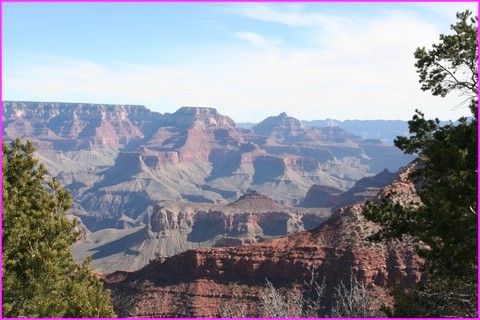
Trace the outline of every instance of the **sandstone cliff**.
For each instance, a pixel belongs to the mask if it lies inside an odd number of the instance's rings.
[[[91,255],[93,259],[92,266],[95,270],[102,272],[110,272],[121,269],[126,270],[134,270],[143,267],[152,259],[169,256],[191,249],[206,247],[222,247],[254,243],[297,232],[314,228],[326,220],[331,214],[330,209],[320,209],[292,208],[277,204],[271,199],[256,192],[250,192],[243,195],[237,200],[227,205],[218,205],[184,202],[161,203],[154,206],[146,225],[135,225],[135,221],[124,216],[120,221],[125,224],[124,231],[116,231],[112,229],[101,230],[89,235],[88,240],[75,244],[73,248],[77,258],[81,260],[87,255]]]
[[[142,138],[146,132],[153,130],[154,121],[160,119],[161,115],[151,111],[142,106],[128,105],[112,105],[38,102],[4,102],[2,110],[3,135],[12,138],[29,138],[43,141],[37,144],[37,148],[67,151],[67,150],[90,149],[103,146],[118,146],[125,145],[134,140]]]
[[[409,286],[422,280],[420,271],[421,259],[414,254],[412,244],[407,241],[403,242],[375,243],[368,241],[367,237],[377,230],[378,226],[365,220],[362,213],[364,205],[358,204],[338,209],[325,223],[316,228],[266,242],[234,247],[191,250],[172,257],[153,260],[143,269],[133,272],[115,272],[105,276],[106,286],[112,290],[114,307],[120,316],[159,317],[210,317],[219,316],[220,307],[233,302],[243,306],[247,311],[258,302],[259,298],[265,291],[265,278],[270,279],[275,285],[293,290],[309,277],[312,266],[318,272],[320,277],[325,277],[327,284],[327,295],[332,295],[333,286],[341,280],[347,281],[351,275],[366,283],[388,304],[389,299],[385,289],[392,285]],[[403,172],[393,184],[386,187],[373,199],[377,202],[388,193],[395,191],[400,202],[416,199],[415,186],[407,179],[407,173]]]

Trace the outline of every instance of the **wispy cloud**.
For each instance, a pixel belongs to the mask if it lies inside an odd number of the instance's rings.
[[[261,21],[283,24],[292,27],[328,27],[341,25],[346,20],[341,17],[318,13],[306,12],[304,6],[301,4],[287,4],[279,7],[263,3],[246,3],[231,8],[228,12]]]
[[[453,119],[465,114],[465,110],[450,111],[459,102],[456,96],[440,99],[420,90],[414,66],[413,52],[417,46],[427,46],[438,41],[439,29],[436,25],[406,11],[396,10],[368,19],[359,15],[328,15],[316,12],[306,12],[303,5],[277,6],[262,4],[241,4],[230,13],[256,20],[277,24],[300,30],[296,35],[309,43],[304,46],[292,46],[281,34],[277,37],[252,27],[226,31],[233,38],[245,40],[247,45],[233,45],[220,44],[207,50],[198,47],[182,54],[182,59],[175,59],[166,64],[119,63],[107,65],[86,60],[63,57],[39,57],[30,63],[19,65],[6,65],[3,71],[4,99],[59,100],[111,103],[139,103],[161,112],[172,112],[182,105],[211,106],[239,121],[260,121],[267,116],[284,111],[300,119],[320,119],[328,117],[342,119],[371,119],[375,118],[394,119],[409,119],[415,108],[420,108],[427,116]]]
[[[278,45],[280,41],[278,38],[274,39],[269,39],[257,33],[253,32],[236,32],[235,35],[237,38],[248,41],[250,44],[256,47],[267,48]]]

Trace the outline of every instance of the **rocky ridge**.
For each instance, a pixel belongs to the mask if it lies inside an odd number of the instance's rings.
[[[3,136],[6,141],[19,137],[33,140],[38,149],[36,155],[73,195],[74,204],[70,212],[80,220],[85,239],[74,254],[80,259],[86,254],[94,254],[93,266],[131,268],[141,267],[159,255],[170,255],[184,250],[207,246],[238,244],[280,235],[278,229],[285,233],[310,227],[319,221],[312,218],[290,219],[290,215],[279,214],[280,218],[264,215],[256,222],[245,216],[226,224],[234,229],[246,228],[248,236],[237,234],[224,237],[213,234],[211,238],[199,236],[202,224],[192,225],[170,230],[161,236],[151,230],[151,219],[157,210],[157,205],[163,206],[167,202],[194,202],[226,205],[237,199],[248,190],[255,190],[284,205],[290,206],[299,204],[313,184],[345,191],[358,180],[392,166],[393,170],[410,160],[393,147],[377,142],[367,141],[338,127],[305,127],[296,119],[283,113],[265,120],[252,130],[236,127],[232,119],[222,115],[212,108],[184,107],[171,114],[153,112],[142,106],[4,101],[2,111]],[[217,216],[204,213],[203,227],[215,222],[206,220]],[[272,229],[261,227],[269,218],[272,222]],[[234,204],[221,210],[233,210]]]
[[[116,235],[111,231],[107,235],[106,230],[91,234],[87,240],[74,245],[73,249],[76,254],[77,259],[82,260],[87,254],[93,257],[92,267],[99,272],[112,272],[119,269],[128,270],[138,269],[146,265],[149,261],[158,257],[165,257],[174,255],[190,249],[195,249],[203,247],[223,247],[235,245],[251,244],[313,228],[325,221],[331,214],[330,209],[320,209],[292,208],[277,204],[271,199],[253,191],[243,195],[236,201],[226,205],[205,204],[188,202],[169,202],[155,205],[149,217],[149,222],[144,226],[135,225],[134,221],[128,221],[128,217],[123,217],[122,222],[131,224],[128,229]]]
[[[366,220],[363,215],[364,203],[338,209],[326,222],[313,229],[261,243],[233,247],[190,250],[172,257],[155,259],[142,269],[134,272],[115,272],[105,276],[106,286],[112,290],[114,307],[120,316],[151,317],[217,317],[221,306],[231,303],[242,306],[247,310],[251,310],[265,290],[265,277],[277,286],[295,290],[310,275],[310,271],[313,267],[320,277],[325,277],[327,286],[327,295],[331,296],[334,285],[341,280],[346,281],[352,276],[365,283],[388,304],[389,299],[385,289],[391,286],[410,286],[422,280],[420,269],[422,261],[414,252],[413,245],[407,240],[402,242],[374,243],[367,240],[368,236],[377,231],[379,227],[375,224]],[[378,202],[393,191],[399,201],[409,202],[417,199],[415,186],[408,180],[408,174],[415,165],[409,165],[392,184],[382,189],[373,200]]]
[[[154,122],[160,119],[161,115],[151,111],[143,106],[135,105],[115,105],[72,103],[26,102],[3,102],[2,111],[3,136],[10,138],[26,138],[35,140],[37,148],[41,150],[59,150],[63,151],[83,149],[92,149],[103,146],[118,147],[125,145],[134,140],[141,138],[150,131],[154,130]]]

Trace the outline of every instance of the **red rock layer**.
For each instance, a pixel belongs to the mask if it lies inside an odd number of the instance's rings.
[[[365,219],[362,213],[364,204],[338,209],[329,220],[315,229],[263,243],[234,247],[191,250],[169,258],[163,258],[155,260],[141,270],[134,272],[117,272],[106,276],[107,287],[113,290],[113,303],[120,316],[188,317],[218,317],[221,306],[230,303],[241,305],[248,309],[258,301],[259,297],[265,290],[265,278],[270,279],[273,283],[290,288],[296,287],[311,275],[309,269],[314,268],[321,278],[325,277],[327,284],[327,294],[340,280],[348,282],[351,275],[368,284],[388,304],[389,299],[385,288],[395,285],[410,286],[420,281],[422,276],[420,272],[422,261],[414,252],[411,243],[392,242],[385,244],[368,242],[367,237],[380,228]],[[413,199],[414,186],[407,181],[405,173],[393,186],[387,187],[385,193],[394,189],[401,199]]]

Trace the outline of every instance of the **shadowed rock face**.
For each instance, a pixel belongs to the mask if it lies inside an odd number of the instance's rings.
[[[393,182],[397,175],[397,173],[392,173],[386,169],[375,176],[363,178],[356,182],[354,186],[346,192],[333,188],[320,185],[314,185],[309,189],[305,198],[299,206],[312,208],[316,207],[320,208],[325,207],[330,207],[337,208],[350,205],[357,203],[362,203],[376,195],[382,188]]]
[[[116,272],[105,276],[106,286],[112,290],[114,307],[120,316],[179,317],[211,317],[218,316],[220,307],[230,303],[238,304],[248,309],[258,303],[259,297],[265,292],[265,278],[271,280],[275,285],[293,290],[310,276],[310,268],[314,268],[321,278],[325,277],[327,285],[327,295],[331,296],[333,288],[340,280],[348,282],[351,275],[371,285],[371,289],[382,298],[387,305],[390,301],[385,289],[392,285],[410,286],[422,280],[420,269],[422,260],[415,255],[411,244],[407,241],[402,242],[374,243],[368,241],[367,237],[378,230],[378,226],[364,219],[362,212],[365,205],[357,204],[352,206],[340,208],[325,223],[313,229],[261,243],[233,247],[190,250],[172,257],[153,260],[143,269],[133,272]],[[401,202],[417,199],[414,186],[407,178],[409,167],[395,182],[383,189],[372,201],[378,201],[387,194],[395,192]]]

